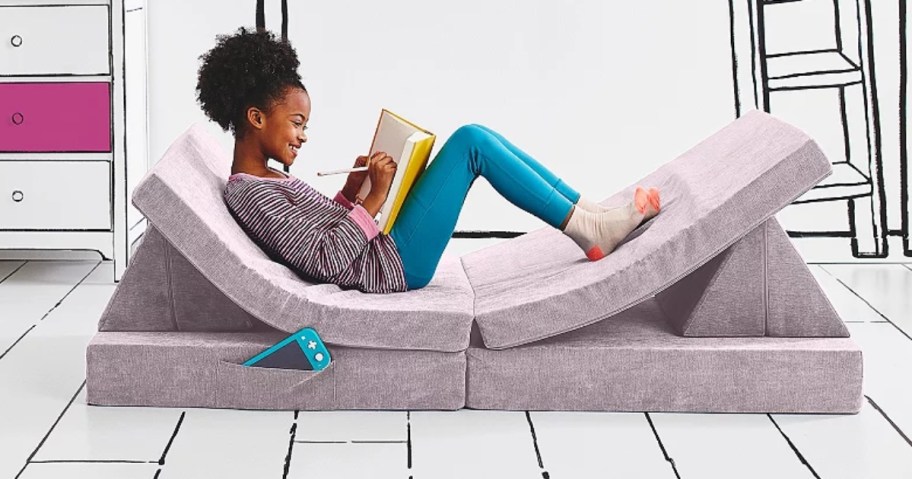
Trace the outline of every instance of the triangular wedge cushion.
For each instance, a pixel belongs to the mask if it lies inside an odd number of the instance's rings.
[[[256,319],[229,299],[216,288],[150,225],[146,230],[126,272],[103,313],[99,322],[99,331],[246,331],[255,329],[259,324]]]
[[[849,332],[802,258],[794,247],[783,229],[774,221],[767,223],[766,236],[768,307],[766,324],[767,336],[784,337],[849,337]]]
[[[656,295],[657,302],[671,325],[683,336],[765,336],[765,314],[766,292],[763,274],[765,259],[763,255],[764,230],[765,226],[761,226],[687,276]]]
[[[849,332],[782,228],[775,218],[771,218],[719,255],[686,277],[656,295],[656,299],[666,317],[681,335],[696,337],[729,336],[823,337],[849,337]]]

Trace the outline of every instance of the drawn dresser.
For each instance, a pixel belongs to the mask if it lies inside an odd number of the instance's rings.
[[[115,279],[119,280],[126,265],[131,243],[142,233],[142,218],[129,207],[127,184],[124,70],[124,9],[122,0],[98,0],[32,1],[0,0],[0,249],[39,249],[94,250],[114,261]],[[145,173],[143,169],[130,172],[130,178]]]

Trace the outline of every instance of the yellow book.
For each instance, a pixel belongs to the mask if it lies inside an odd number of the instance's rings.
[[[414,184],[426,168],[435,141],[436,135],[397,115],[386,109],[382,109],[370,148],[370,155],[382,151],[389,155],[398,165],[386,200],[375,219],[380,230],[385,234],[389,234],[403,203]],[[371,184],[368,176],[361,185],[358,195],[364,198],[370,192]]]

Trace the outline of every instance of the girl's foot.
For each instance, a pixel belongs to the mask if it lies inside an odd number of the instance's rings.
[[[580,246],[590,260],[595,261],[608,255],[638,226],[643,222],[653,217],[659,212],[660,204],[659,190],[652,188],[648,191],[639,186],[635,191],[633,200],[624,206],[597,213],[593,213],[581,208],[575,208],[566,226],[563,231]]]
[[[641,187],[637,187],[635,191],[635,201],[638,211],[644,214],[644,221],[647,221],[656,215],[660,209],[660,196],[657,188],[649,188],[648,191]]]
[[[605,207],[588,199],[588,198],[581,196],[575,205],[577,207],[589,212],[598,214],[605,213],[621,209],[622,207],[612,207],[614,208]],[[654,209],[656,213],[660,210],[660,197],[658,188],[650,187],[646,192],[646,197],[649,203],[652,207],[649,212],[644,216],[644,220],[640,223],[647,221],[656,215],[651,213],[651,210]],[[642,188],[638,186],[637,191],[641,190]]]
[[[575,204],[577,208],[582,208],[582,209],[592,213],[602,213],[614,210],[619,209],[619,207],[609,208],[589,200],[588,198],[581,196]]]

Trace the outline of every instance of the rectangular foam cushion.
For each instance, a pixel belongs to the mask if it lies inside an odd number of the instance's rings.
[[[662,196],[661,213],[632,233],[613,253],[598,261],[589,261],[577,245],[559,230],[549,227],[465,255],[462,260],[475,294],[475,314],[486,348],[497,349],[512,347],[574,330],[614,315],[650,297],[689,274],[747,234],[831,173],[832,167],[815,142],[798,129],[756,109],[748,113],[657,170],[602,202],[606,206],[622,205],[632,199],[636,185],[659,187]]]
[[[857,413],[862,405],[862,351],[850,338],[698,338],[678,336],[666,321],[654,299],[650,299],[612,318],[560,336],[505,350],[486,350],[478,336],[466,352],[468,373],[466,406],[475,409],[698,412]]]
[[[241,366],[244,361],[284,338],[285,334],[274,330],[270,332],[246,333],[99,332],[92,338],[87,349],[87,402],[92,405],[307,410],[354,409],[458,409],[465,405],[465,352],[450,353],[440,352],[329,347],[333,362],[323,371],[302,371]]]
[[[165,240],[211,285],[204,289],[215,289],[258,320],[282,331],[292,333],[306,326],[316,329],[327,343],[355,347],[449,351],[461,351],[466,348],[473,315],[473,294],[459,259],[454,257],[442,262],[433,282],[420,290],[389,294],[368,294],[355,290],[344,290],[333,284],[312,283],[295,275],[290,269],[270,259],[246,234],[232,217],[223,200],[222,193],[229,175],[231,160],[202,125],[195,125],[175,141],[134,191],[133,202]],[[141,318],[132,318],[131,323],[143,323]],[[134,287],[142,289],[142,278]]]

